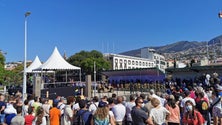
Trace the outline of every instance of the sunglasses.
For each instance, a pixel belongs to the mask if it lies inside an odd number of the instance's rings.
[[[137,102],[140,103],[145,103],[143,102]]]

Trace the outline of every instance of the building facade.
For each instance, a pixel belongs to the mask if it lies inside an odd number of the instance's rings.
[[[147,68],[149,68],[156,67],[155,62],[152,60],[146,58],[142,58],[130,56],[121,55],[117,54],[107,53],[108,54],[104,54],[104,56],[107,60],[111,62],[112,66],[112,70],[130,69]]]

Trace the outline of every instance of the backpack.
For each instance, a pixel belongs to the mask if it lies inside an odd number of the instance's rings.
[[[73,125],[85,125],[85,122],[83,118],[84,114],[88,111],[86,110],[81,113],[78,112],[80,111],[77,112],[73,122]]]
[[[197,103],[197,107],[198,111],[202,114],[208,114],[209,112],[209,105],[207,101],[205,100],[199,100],[201,101]]]
[[[109,122],[109,117],[111,116],[108,117],[103,120],[101,120],[95,117],[93,117],[94,121],[94,125],[108,125],[110,121]]]

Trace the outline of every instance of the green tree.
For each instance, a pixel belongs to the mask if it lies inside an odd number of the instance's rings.
[[[81,67],[82,73],[85,74],[89,74],[93,75],[94,69],[94,61],[96,65],[96,70],[97,74],[100,74],[102,70],[107,70],[111,68],[111,64],[106,60],[103,58],[103,54],[101,52],[94,50],[93,50],[89,52],[87,51],[80,51],[80,52],[73,55],[69,57],[67,61],[71,64],[77,66]]]

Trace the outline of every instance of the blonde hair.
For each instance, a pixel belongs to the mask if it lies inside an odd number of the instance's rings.
[[[107,119],[107,117],[109,114],[109,110],[106,106],[104,107],[100,107],[102,108],[98,107],[94,115],[95,117],[96,118],[100,120],[104,120],[106,117]]]
[[[156,98],[152,98],[151,103],[154,107],[156,107],[160,105],[160,101]]]

